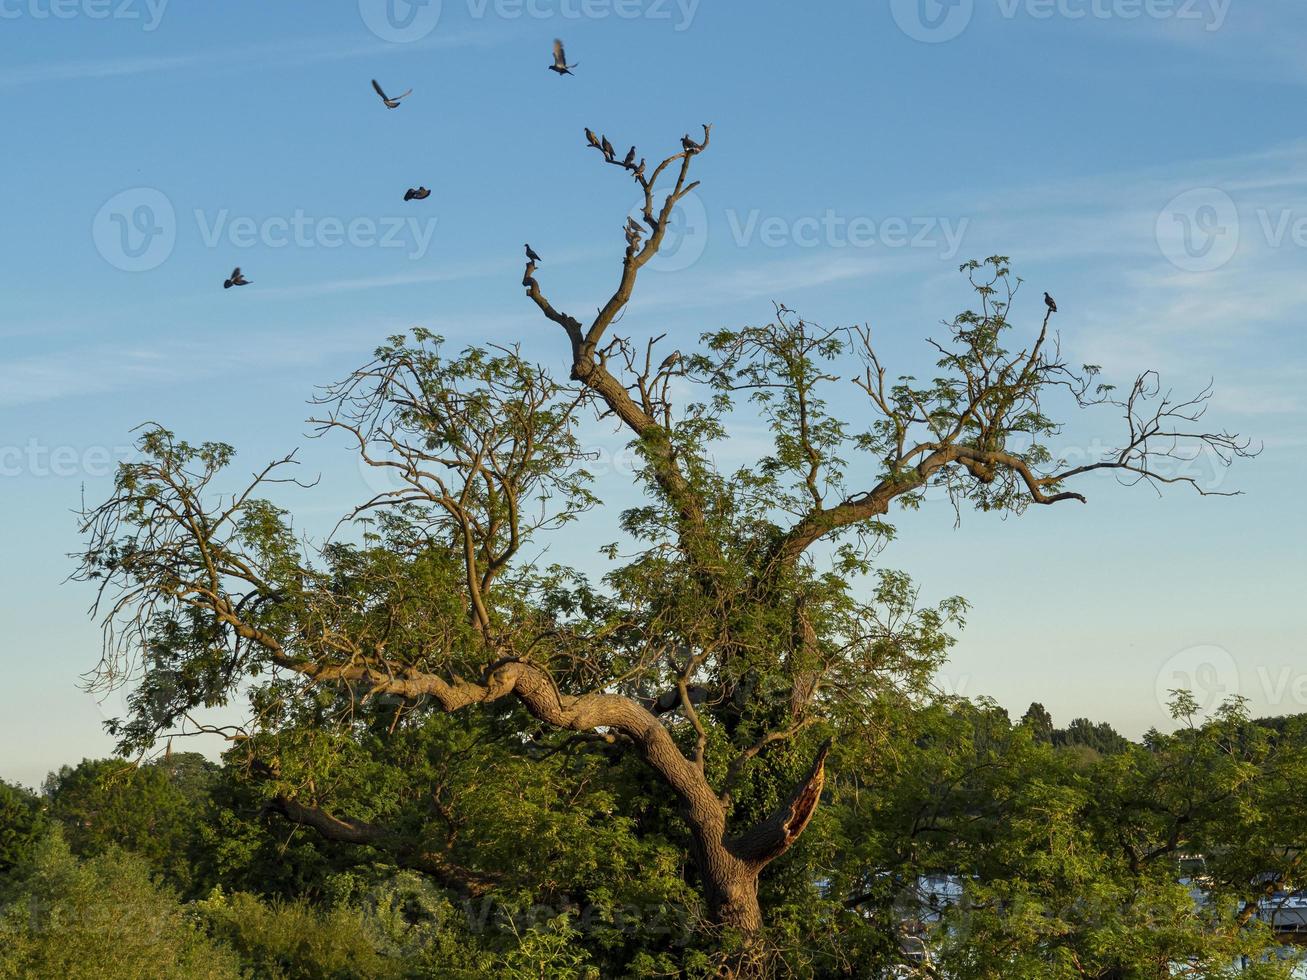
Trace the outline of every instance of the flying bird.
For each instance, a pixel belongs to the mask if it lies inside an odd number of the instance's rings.
[[[605,135],[601,139],[601,149],[607,159],[611,161],[615,159],[615,151]]]
[[[417,189],[411,188],[406,191],[404,197],[404,201],[417,200],[424,200],[430,196],[431,191],[424,186],[419,186]]]
[[[585,127],[585,133],[588,144],[593,147],[598,149],[602,149],[601,145],[597,136],[589,127]]]
[[[1046,292],[1044,294],[1044,300],[1047,307],[1050,312],[1055,313],[1059,311],[1056,303],[1052,297]]]
[[[242,273],[240,267],[236,267],[232,272],[230,278],[224,280],[224,289],[228,289],[234,286],[242,286],[247,285],[251,282],[245,278]]]
[[[571,69],[577,67],[577,64],[567,64],[563,42],[559,39],[554,39],[553,52],[554,63],[549,66],[549,70],[553,71],[561,76],[572,74]]]
[[[380,97],[387,108],[393,109],[398,107],[401,100],[411,94],[412,90],[411,88],[400,95],[393,98],[388,97],[377,81],[374,78],[371,82],[374,89]]]
[[[538,254],[531,247],[528,242],[525,246],[525,254],[529,261],[534,264],[542,261]]]
[[[636,151],[636,147],[632,146],[623,160],[623,166],[629,169],[633,168],[635,160]]]

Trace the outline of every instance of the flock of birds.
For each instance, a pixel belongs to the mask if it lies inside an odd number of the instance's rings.
[[[578,67],[576,63],[568,64],[563,42],[556,38],[553,45],[553,63],[547,68],[561,76],[574,74],[571,69]],[[412,87],[393,97],[388,95],[376,79],[371,79],[371,85],[387,109],[396,109],[413,91]],[[236,267],[223,283],[224,289],[249,285],[252,281],[244,276],[240,267]],[[431,195],[431,190],[422,185],[407,189],[403,197],[404,201],[425,200]],[[532,268],[542,260],[527,244],[525,249]],[[626,161],[627,169],[637,169],[632,166],[635,150],[633,146]],[[613,150],[605,137],[603,145],[607,147],[606,155],[612,160]],[[636,176],[643,176],[644,161],[641,160]],[[587,136],[594,142],[593,133],[587,128]],[[633,238],[628,225],[628,243]]]
[[[608,163],[618,165],[629,171],[638,182],[643,180],[647,161],[642,157],[636,162],[637,149],[633,144],[619,163],[615,149],[605,134],[597,135],[587,126],[584,131],[588,145],[600,151]],[[571,69],[578,67],[579,63],[568,64],[563,42],[556,38],[553,43],[553,62],[547,69],[561,76],[574,74]],[[413,92],[412,87],[394,97],[388,96],[377,80],[372,78],[371,85],[387,109],[395,109]],[[628,217],[625,229],[626,240],[629,248],[639,249],[644,230],[634,218]],[[527,242],[524,249],[528,262],[523,284],[529,287],[537,265],[543,261]],[[251,281],[244,277],[240,267],[236,267],[223,284],[224,289],[248,285]],[[405,191],[403,201],[424,200],[430,196],[431,190],[422,185]],[[683,149],[688,154],[698,153],[704,146],[686,134],[681,140]],[[1044,300],[1049,313],[1058,313],[1057,304],[1048,292],[1044,292]]]

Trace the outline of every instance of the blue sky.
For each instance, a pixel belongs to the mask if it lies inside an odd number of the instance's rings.
[[[306,531],[318,530],[370,489],[341,443],[304,441],[312,389],[359,364],[385,335],[423,324],[456,342],[516,342],[563,369],[561,340],[520,295],[522,241],[543,254],[542,283],[557,305],[585,312],[612,287],[632,185],[582,146],[586,124],[655,158],[704,121],[715,127],[673,255],[645,276],[621,328],[685,348],[704,330],[765,320],[775,299],[824,324],[870,323],[893,370],[926,366],[925,336],[968,302],[957,264],[1001,251],[1028,282],[1020,314],[1033,326],[1043,288],[1058,297],[1064,350],[1121,381],[1154,367],[1181,390],[1216,378],[1212,420],[1263,440],[1263,456],[1228,473],[1200,470],[1211,486],[1246,494],[1218,499],[1090,482],[1090,505],[1038,509],[1015,521],[966,514],[959,529],[941,501],[905,518],[884,563],[913,572],[928,599],[963,593],[976,608],[940,684],[955,693],[992,696],[1018,713],[1036,697],[1063,723],[1080,714],[1111,721],[1131,736],[1165,720],[1158,694],[1188,676],[1211,698],[1238,691],[1264,712],[1307,711],[1307,665],[1296,614],[1307,578],[1301,502],[1307,245],[1307,144],[1303,131],[1307,7],[1282,0],[920,0],[819,4],[709,0],[445,0],[437,9],[375,0],[314,5],[146,3],[142,0],[0,0],[0,116],[5,203],[0,249],[0,555],[0,635],[11,681],[0,690],[0,777],[34,783],[59,763],[109,751],[99,723],[116,710],[77,689],[99,651],[86,588],[67,583],[79,499],[102,497],[138,423],[160,420],[187,437],[235,442],[245,470],[297,446],[322,486],[295,504]],[[552,545],[551,556],[599,570],[595,547],[612,538],[610,513]],[[630,500],[618,436],[596,428],[593,443],[610,461],[598,487],[617,507]],[[1112,418],[1098,415],[1068,430],[1065,451],[1091,453],[1118,434]],[[547,71],[552,37],[563,36],[578,74],[560,80]],[[755,453],[761,433],[746,420],[722,457]],[[389,113],[368,87],[369,78],[414,96]],[[220,282],[239,263],[254,285],[224,292]],[[405,187],[432,187],[428,201],[404,204]]]

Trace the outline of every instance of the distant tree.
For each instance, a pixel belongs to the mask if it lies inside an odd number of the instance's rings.
[[[1130,743],[1107,723],[1096,723],[1084,718],[1076,718],[1064,729],[1055,730],[1052,734],[1052,743],[1059,747],[1084,747],[1092,750],[1100,755],[1111,755],[1125,751]]]
[[[1024,343],[1009,350],[1019,284],[1002,256],[964,266],[977,307],[955,317],[934,347],[932,380],[889,376],[868,330],[822,328],[779,306],[770,324],[717,331],[679,358],[612,333],[643,269],[661,249],[676,206],[697,186],[688,173],[709,145],[706,132],[637,180],[645,237],[628,233],[618,285],[585,321],[552,305],[529,263],[522,281],[528,298],[564,339],[565,381],[505,346],[472,347],[452,355],[426,330],[389,340],[370,362],[321,393],[317,425],[349,440],[363,462],[396,480],[351,512],[366,523],[359,539],[309,548],[268,493],[286,490],[291,456],[233,486],[230,446],[189,443],[154,425],[140,437],[140,457],[121,466],[111,497],[84,513],[81,577],[97,583],[107,628],[103,678],[136,677],[131,716],[115,728],[124,751],[138,751],[251,681],[260,718],[289,705],[321,729],[358,720],[335,699],[316,701],[311,687],[330,687],[349,704],[390,703],[395,726],[420,726],[428,715],[479,706],[508,717],[521,745],[635,755],[653,774],[646,793],[659,794],[681,814],[684,848],[713,923],[743,938],[752,959],[765,918],[758,898],[762,872],[797,845],[821,801],[831,739],[873,740],[888,714],[924,692],[966,607],[959,599],[925,606],[907,577],[872,565],[891,533],[891,508],[916,506],[934,489],[961,506],[1009,512],[1087,499],[1071,484],[1100,472],[1154,485],[1199,483],[1172,464],[1204,451],[1228,460],[1250,452],[1247,442],[1200,421],[1210,393],[1179,399],[1144,371],[1118,396],[1091,365],[1077,370],[1062,360],[1047,311]],[[621,425],[637,449],[642,502],[620,515],[630,548],[606,548],[616,564],[599,588],[571,569],[537,567],[527,546],[595,507],[577,428],[588,412]],[[343,813],[326,753],[294,781],[261,757],[277,812],[337,843],[386,847],[414,868],[455,875],[443,852],[405,828]],[[1048,446],[1061,429],[1054,412],[1100,407],[1121,414],[1127,430],[1118,448],[1092,461],[1068,464]],[[771,430],[771,449],[732,474],[717,469],[712,449],[730,434],[738,399]],[[837,383],[864,401],[847,419],[828,408]],[[678,411],[672,392],[694,392]]]
[[[886,973],[910,967],[902,942],[904,925],[918,924],[932,958],[932,976],[967,978],[1020,977],[1167,980],[1175,976],[1289,978],[1299,960],[1281,947],[1260,912],[1262,901],[1307,885],[1303,870],[1307,816],[1287,799],[1306,776],[1307,750],[1278,747],[1232,703],[1204,725],[1181,712],[1179,731],[1086,764],[1043,742],[1023,723],[1002,734],[1000,714],[983,704],[931,707],[908,718],[881,751],[875,793],[841,775],[829,805],[844,825],[842,836],[822,865],[835,875],[834,901],[813,918],[813,945],[823,943],[817,922],[840,922],[840,953],[855,950]],[[850,893],[857,916],[841,918],[837,902]],[[944,901],[930,899],[941,882],[952,883]],[[1241,956],[1250,959],[1250,973],[1233,972]]]
[[[1052,717],[1045,707],[1040,702],[1033,702],[1022,717],[1022,724],[1028,727],[1037,741],[1051,744],[1054,736],[1054,725]]]
[[[0,781],[0,888],[6,881],[16,878],[29,867],[39,842],[47,832],[48,823],[39,798],[24,788]]]
[[[197,826],[206,818],[207,795],[216,767],[196,753],[184,753],[139,766],[117,760],[85,760],[76,767],[65,766],[47,778],[44,788],[51,817],[62,823],[64,836],[73,852],[81,857],[99,854],[115,846],[140,854],[178,890],[189,890]]]

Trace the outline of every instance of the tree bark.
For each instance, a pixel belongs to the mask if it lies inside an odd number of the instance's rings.
[[[536,718],[563,730],[586,731],[603,728],[623,734],[678,798],[692,837],[692,858],[702,878],[705,899],[712,922],[751,935],[762,929],[762,916],[757,896],[758,878],[765,867],[788,850],[808,825],[819,804],[830,740],[820,748],[810,768],[791,793],[770,815],[736,835],[727,835],[725,805],[708,780],[702,768],[683,754],[669,731],[649,709],[631,698],[602,692],[573,697],[560,692],[547,672],[528,662],[511,658],[491,665],[479,682],[418,672],[389,676],[365,667],[325,667],[297,662],[275,647],[274,660],[321,683],[345,681],[370,687],[376,693],[432,697],[447,713],[512,695]],[[301,821],[333,839],[369,843],[386,837],[378,828],[300,808]]]

